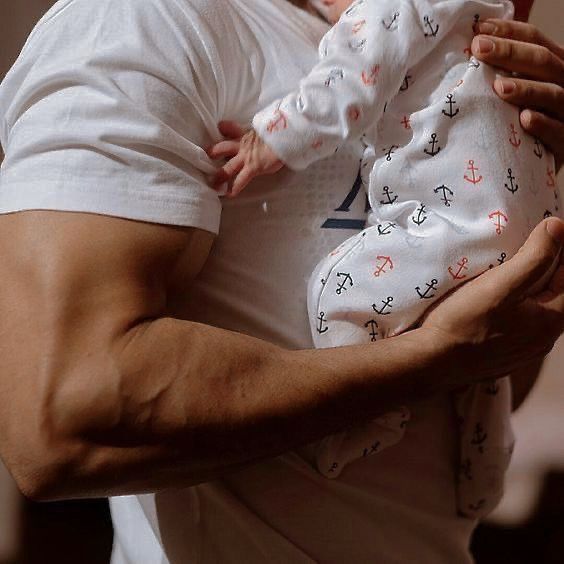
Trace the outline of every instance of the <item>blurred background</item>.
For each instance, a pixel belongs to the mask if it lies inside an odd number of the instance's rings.
[[[517,446],[509,472],[506,495],[498,508],[474,535],[472,548],[478,564],[564,564],[564,339],[562,339],[547,360],[535,389],[514,417]],[[0,461],[0,564],[104,564],[109,561],[112,539],[112,531],[106,500],[101,500],[46,504],[36,504],[21,498]],[[0,0],[0,81],[14,62],[27,36],[39,18],[54,2],[50,0]],[[560,44],[564,44],[564,0],[537,0],[530,20]],[[562,190],[564,177],[561,173],[559,181]]]

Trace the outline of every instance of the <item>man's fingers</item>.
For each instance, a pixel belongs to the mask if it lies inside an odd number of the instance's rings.
[[[535,295],[531,296],[533,300],[543,307],[546,314],[543,324],[542,330],[546,332],[553,332],[557,339],[564,331],[564,267],[561,267],[553,276],[548,288]]]
[[[534,25],[527,23],[510,20],[494,19],[487,19],[476,24],[475,29],[476,33],[528,43],[544,46],[562,59],[564,59],[564,48],[553,41],[545,35]]]
[[[240,172],[244,165],[244,160],[237,156],[227,162],[218,172],[215,177],[213,181],[213,187],[217,188],[227,182],[230,182],[232,178]]]
[[[505,101],[523,108],[527,108],[549,114],[558,119],[564,121],[564,88],[558,85],[508,77],[500,77],[494,81],[494,87],[499,96]]]
[[[523,42],[484,35],[477,35],[472,42],[472,53],[479,59],[489,64],[520,74],[529,78],[549,82],[555,82],[564,86],[564,60],[545,46],[541,46]]]
[[[564,48],[547,37],[534,26],[528,23],[497,19],[491,19],[475,24],[475,32],[480,34],[475,37],[472,43],[472,52],[479,59],[512,73],[520,78],[503,77],[495,81],[494,88],[501,98],[526,110],[521,113],[521,124],[531,134],[537,137],[554,153],[558,170],[562,166],[564,159],[564,124]],[[521,6],[524,10],[528,9],[529,3],[522,1]]]
[[[244,135],[246,131],[241,125],[234,121],[221,121],[218,125],[219,130],[223,136],[229,139],[240,139]]]
[[[208,149],[207,154],[211,159],[228,158],[234,157],[238,153],[240,146],[240,141],[229,140],[227,141],[222,141],[214,145]]]
[[[523,129],[533,136],[541,140],[553,153],[555,157],[557,172],[564,160],[564,156],[559,149],[564,147],[564,123],[560,121],[553,119],[541,113],[533,111],[527,109],[520,113],[520,121]]]
[[[552,277],[549,283],[547,290],[554,295],[564,295],[564,264],[561,264],[555,272]],[[564,258],[564,253],[562,255]]]
[[[491,272],[491,278],[501,296],[507,296],[504,300],[511,302],[521,299],[530,293],[531,287],[544,279],[560,254],[564,239],[564,222],[557,218],[550,218],[541,222],[532,232],[520,252],[511,259]],[[496,270],[500,279],[493,281]]]

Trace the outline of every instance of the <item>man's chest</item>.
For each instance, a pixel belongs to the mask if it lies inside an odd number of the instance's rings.
[[[204,268],[192,287],[187,291],[182,314],[192,320],[246,333],[291,348],[306,348],[312,345],[307,315],[306,294],[308,280],[317,262],[346,239],[363,228],[366,220],[366,194],[357,179],[361,152],[359,144],[343,148],[338,154],[299,173],[284,171],[251,184],[239,198],[224,200],[220,231]]]

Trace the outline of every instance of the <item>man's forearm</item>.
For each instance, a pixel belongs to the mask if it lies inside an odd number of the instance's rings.
[[[454,386],[448,379],[449,352],[441,349],[433,333],[420,329],[368,346],[355,346],[338,349],[287,351],[265,342],[235,333],[170,318],[165,318],[140,325],[129,335],[119,354],[119,370],[99,370],[84,390],[84,382],[75,391],[69,385],[53,407],[53,413],[60,416],[57,425],[81,444],[78,464],[67,469],[67,478],[45,497],[121,494],[177,486],[185,486],[210,479],[226,471],[288,450],[342,429],[350,424],[365,421],[398,404],[413,401]]]

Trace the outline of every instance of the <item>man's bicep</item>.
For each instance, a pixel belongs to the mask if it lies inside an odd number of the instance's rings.
[[[0,454],[16,477],[24,483],[28,477],[19,475],[35,467],[32,458],[37,455],[40,468],[49,463],[57,465],[51,453],[61,453],[51,441],[72,431],[75,416],[89,418],[82,406],[97,404],[102,411],[95,416],[110,419],[116,415],[112,398],[119,386],[119,352],[125,343],[129,331],[145,320],[158,318],[165,313],[169,288],[189,283],[189,277],[195,275],[205,260],[214,235],[200,230],[139,222],[90,214],[44,211],[29,211],[0,216],[0,255],[2,259],[2,275],[0,279],[0,426]],[[100,391],[101,397],[80,399],[91,381],[102,376],[114,386]]]
[[[55,328],[67,319],[75,331],[80,326],[83,316],[109,319],[129,310],[129,315],[156,316],[165,308],[167,296],[173,288],[186,287],[203,266],[213,239],[213,234],[198,229],[135,221],[94,214],[39,210],[0,215],[0,252],[3,264],[3,275],[0,280],[0,299],[18,305],[17,309],[38,308],[33,315],[37,321],[53,322]]]

